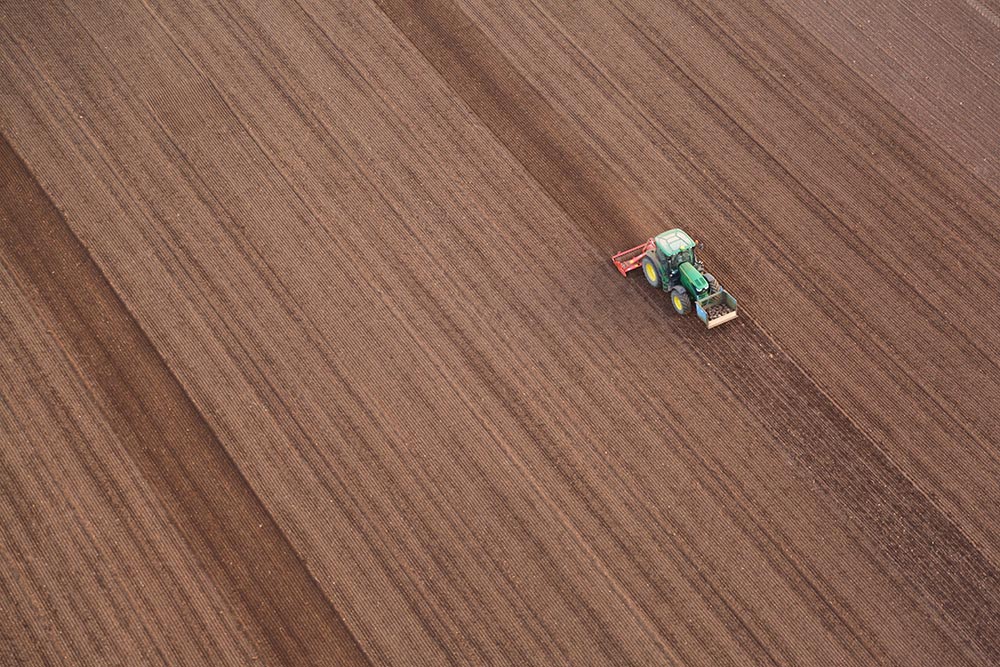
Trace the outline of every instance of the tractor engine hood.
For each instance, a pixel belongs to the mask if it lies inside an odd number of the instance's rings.
[[[707,290],[709,286],[707,281],[701,273],[689,262],[683,262],[679,267],[681,281],[689,290],[695,294],[700,294]]]

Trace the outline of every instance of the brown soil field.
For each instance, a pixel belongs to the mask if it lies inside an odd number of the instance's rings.
[[[231,0],[0,3],[0,664],[996,665],[1000,663],[1000,172],[999,2],[610,0],[576,2]],[[704,240],[707,267],[740,301],[740,318],[710,331],[633,275],[623,280],[608,258],[673,226]]]

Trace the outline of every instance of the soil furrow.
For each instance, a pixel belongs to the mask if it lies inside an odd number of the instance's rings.
[[[773,350],[774,365],[756,370],[767,380],[753,381],[739,375],[742,348],[718,343],[718,339],[687,338],[690,349],[722,369],[719,377],[748,406],[757,405],[762,420],[769,417],[774,436],[794,434],[793,442],[803,447],[798,456],[804,471],[830,492],[857,521],[860,529],[872,540],[887,540],[887,553],[911,552],[922,539],[948,545],[948,555],[931,552],[928,559],[901,559],[898,563],[907,577],[932,600],[959,636],[967,637],[985,660],[1000,659],[1000,646],[994,641],[997,628],[990,614],[979,615],[979,609],[1000,610],[996,597],[982,592],[1000,590],[1000,581],[988,560],[919,489],[890,462],[871,439],[860,431],[780,350],[772,348],[770,341],[752,322],[746,326],[750,347]],[[611,206],[610,202],[588,207],[588,200],[600,195],[589,190],[585,178],[574,178],[569,175],[592,173],[590,151],[580,149],[568,157],[563,146],[585,146],[567,126],[545,127],[545,119],[531,114],[532,105],[522,106],[515,123],[509,119],[510,110],[500,115],[501,100],[538,98],[538,93],[507,65],[506,60],[451,2],[426,3],[415,11],[401,3],[378,2],[485,123],[495,132],[586,233],[596,225],[598,231],[618,223],[600,214]],[[851,446],[838,458],[820,460],[813,447],[828,449],[832,445]],[[844,469],[836,470],[837,461],[850,461],[861,468],[849,479]],[[866,517],[869,507],[890,505],[889,516]],[[826,431],[817,431],[813,421],[818,413],[825,415]],[[746,389],[770,385],[775,394],[769,397]],[[553,170],[549,156],[558,155],[569,164]],[[458,34],[441,32],[441,25],[458,26]],[[550,147],[529,139],[541,136],[550,137]],[[896,533],[885,533],[887,525],[901,524]],[[511,127],[516,125],[521,135],[511,136]],[[879,481],[873,485],[870,478],[874,474]],[[920,517],[915,524],[907,517]]]
[[[368,664],[339,616],[255,495],[107,280],[6,140],[0,136],[0,161],[4,172],[2,201],[7,222],[0,237],[6,258],[39,290],[53,315],[59,336],[94,388],[117,410],[112,423],[121,438],[132,445],[130,453],[178,519],[178,528],[204,560],[204,565],[228,583],[262,638],[289,664],[319,664],[333,660],[341,664]],[[35,209],[19,209],[23,200],[34,202]]]
[[[902,7],[897,0],[796,5],[778,0],[491,3],[487,0],[258,0],[147,0],[113,10],[87,3],[0,4],[0,124],[16,185],[0,184],[0,481],[0,641],[0,661],[88,664],[663,664],[985,665],[1000,661],[997,492],[1000,475],[996,309],[998,199],[971,160],[997,137],[974,128],[997,103],[993,34],[968,6]],[[739,319],[709,332],[634,275],[623,281],[607,256],[673,226],[706,240],[701,258],[741,303]],[[959,118],[955,106],[982,104]]]

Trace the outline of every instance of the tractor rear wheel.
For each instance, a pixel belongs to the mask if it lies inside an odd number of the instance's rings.
[[[641,263],[643,274],[650,286],[658,289],[662,287],[662,270],[657,261],[653,258],[647,255],[643,259]]]
[[[685,288],[681,286],[676,286],[671,292],[671,302],[677,315],[685,315],[691,311],[692,306],[690,297]]]
[[[718,292],[720,288],[720,286],[716,278],[712,274],[706,273],[702,274],[708,284],[709,294],[714,294]]]

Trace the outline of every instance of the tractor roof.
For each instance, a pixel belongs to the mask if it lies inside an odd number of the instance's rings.
[[[674,229],[660,233],[654,239],[657,246],[666,256],[672,256],[681,251],[693,248],[695,244],[694,240],[681,229]]]

